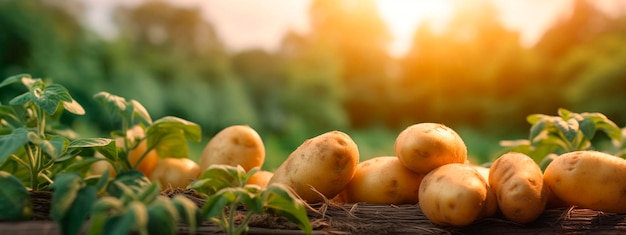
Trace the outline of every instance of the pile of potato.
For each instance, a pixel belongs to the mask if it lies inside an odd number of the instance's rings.
[[[504,154],[494,161],[490,168],[470,164],[467,158],[467,149],[461,137],[453,130],[445,125],[434,123],[420,123],[409,126],[398,135],[394,147],[396,156],[381,156],[360,162],[357,144],[345,132],[331,131],[307,140],[293,152],[275,172],[258,171],[249,182],[264,187],[269,184],[280,183],[287,185],[306,202],[312,203],[330,200],[343,203],[405,204],[419,204],[424,215],[435,224],[454,226],[465,226],[484,218],[500,214],[512,222],[525,223],[535,221],[548,207],[576,206],[609,212],[626,212],[626,160],[605,153],[593,151],[580,151],[563,154],[555,159],[543,172],[535,162],[525,154],[512,152]],[[262,166],[265,155],[263,144],[258,134],[249,126],[236,126],[227,128],[214,137],[205,148],[200,166],[205,169],[212,164],[242,165],[246,170]]]

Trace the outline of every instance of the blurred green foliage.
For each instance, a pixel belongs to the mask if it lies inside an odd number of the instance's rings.
[[[498,21],[498,11],[487,1],[458,8],[445,30],[435,32],[430,24],[422,24],[416,29],[411,51],[400,59],[390,57],[386,50],[391,38],[372,1],[360,1],[354,4],[342,4],[329,0],[314,0],[310,7],[311,31],[304,34],[291,32],[286,35],[279,50],[270,52],[256,49],[235,53],[227,52],[210,22],[203,19],[199,9],[173,6],[161,1],[147,1],[133,8],[120,7],[113,12],[119,35],[109,39],[103,38],[82,24],[80,1],[0,0],[0,78],[22,73],[52,79],[68,88],[87,112],[80,122],[71,117],[64,117],[64,121],[91,135],[97,135],[114,129],[119,123],[96,105],[92,95],[102,90],[140,101],[155,118],[169,115],[181,117],[202,126],[205,143],[221,129],[234,124],[248,124],[258,131],[267,145],[269,159],[263,167],[272,170],[294,149],[306,139],[334,129],[350,133],[359,145],[363,159],[381,155],[392,155],[396,135],[409,124],[420,122],[439,122],[456,129],[467,142],[470,154],[479,161],[490,161],[499,150],[498,140],[524,137],[529,127],[524,117],[535,112],[551,114],[561,107],[577,112],[601,112],[622,127],[626,122],[626,38],[626,15],[611,19],[584,0],[576,0],[572,14],[553,25],[532,48],[523,47],[517,33],[506,28]],[[0,90],[0,103],[16,95],[17,89],[6,87]],[[203,146],[192,146],[191,151],[199,154]]]

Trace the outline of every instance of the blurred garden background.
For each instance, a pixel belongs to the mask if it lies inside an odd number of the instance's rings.
[[[86,116],[64,115],[63,122],[87,137],[105,136],[120,126],[120,120],[113,119],[91,98],[96,92],[104,91],[141,102],[155,119],[165,116],[176,116],[195,122],[202,127],[204,137],[201,143],[191,143],[194,160],[213,135],[229,125],[246,124],[256,129],[265,142],[267,153],[265,169],[273,170],[304,140],[331,130],[340,130],[350,135],[359,146],[362,160],[382,155],[393,155],[393,144],[398,133],[409,125],[421,122],[439,122],[454,128],[465,141],[472,159],[477,162],[488,162],[501,153],[500,140],[527,138],[529,126],[525,116],[537,113],[556,115],[558,107],[577,112],[602,112],[620,127],[626,126],[626,5],[624,1],[545,1],[561,3],[556,10],[544,11],[544,1],[529,0],[501,1],[424,1],[394,8],[388,4],[409,1],[330,0],[266,1],[264,8],[257,8],[242,1],[190,0],[141,0],[125,1],[87,0],[0,0],[0,78],[27,72],[34,77],[48,78],[67,87],[72,95],[86,110]],[[263,21],[257,21],[245,12],[275,10],[274,15],[297,14],[301,27],[286,28],[282,31],[261,31]],[[236,28],[251,41],[277,38],[275,45],[240,47],[222,33]],[[6,104],[10,98],[25,92],[19,85],[0,88],[0,102]],[[530,39],[523,27],[543,18],[552,18]],[[408,36],[404,52],[396,44],[401,27]],[[224,14],[234,21],[212,21],[211,12]],[[394,21],[382,16],[395,14],[388,9],[399,10]],[[97,18],[96,12],[106,12],[106,18]],[[108,19],[108,24],[98,25],[98,19]],[[419,22],[414,22],[420,14],[424,15]]]

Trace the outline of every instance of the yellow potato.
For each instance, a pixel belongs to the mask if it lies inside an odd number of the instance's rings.
[[[150,180],[154,182],[160,182],[162,189],[164,190],[170,187],[174,188],[186,188],[191,182],[197,178],[200,173],[200,169],[197,163],[190,159],[186,158],[165,158],[160,160],[154,169],[149,177]]]
[[[562,154],[551,162],[544,171],[544,182],[557,197],[567,204],[595,210],[599,210],[607,212],[626,213],[626,160],[606,153],[588,150],[586,151],[578,151]]]
[[[312,187],[327,198],[333,198],[343,190],[352,178],[359,162],[359,154],[357,144],[346,134],[339,131],[331,131],[307,140],[289,155],[289,157],[274,171],[274,175],[268,184],[281,183],[290,187],[304,200],[310,203],[319,202],[325,199],[310,188]]]
[[[490,168],[485,167],[480,165],[468,164],[469,165],[473,168],[477,170],[482,177],[489,183]]]
[[[434,169],[445,164],[456,163],[464,163],[467,159],[467,149],[465,144],[459,135],[453,130],[445,125],[434,123],[420,123],[409,126],[399,134],[396,140],[394,148],[397,156],[406,167],[417,173],[421,173],[425,174]]]
[[[424,175],[416,173],[408,169],[394,156],[380,156],[364,161],[358,164],[356,171],[352,179],[343,192],[346,202],[350,203],[363,202],[377,204],[414,204],[418,202],[418,196],[420,183]]]
[[[458,163],[453,163],[441,166],[433,170],[425,176],[421,183],[419,193],[419,206],[426,217],[432,222],[439,225],[464,226],[471,224],[479,219],[493,215],[497,209],[497,202],[494,194],[487,182],[480,174],[477,170],[466,164]]]
[[[494,161],[490,169],[489,178],[489,183],[493,190],[496,194],[499,208],[503,215],[508,219],[514,222],[521,223],[526,223],[534,221],[542,214],[545,209],[549,194],[548,188],[543,182],[543,174],[539,166],[535,163],[533,159],[522,153],[511,152],[502,155]]]
[[[257,185],[262,188],[266,188],[270,179],[272,178],[273,174],[273,173],[269,171],[260,170],[255,173],[248,179],[247,184],[253,184]]]
[[[200,159],[200,169],[204,172],[210,165],[218,164],[234,166],[241,165],[247,171],[255,167],[262,167],[265,157],[265,148],[261,138],[255,130],[249,126],[243,125],[236,125],[225,128],[211,139],[204,149]]]

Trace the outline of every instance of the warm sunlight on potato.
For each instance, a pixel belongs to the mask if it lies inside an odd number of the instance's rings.
[[[471,224],[479,219],[494,215],[497,209],[497,201],[493,192],[485,179],[480,174],[477,170],[466,164],[453,163],[444,165],[433,170],[425,176],[420,185],[419,198],[419,205],[424,215],[432,222],[439,225],[464,226]]]
[[[263,141],[257,132],[249,126],[243,125],[236,125],[225,128],[212,138],[203,150],[200,160],[200,167],[203,172],[210,166],[214,164],[220,164],[234,166],[241,165],[246,171],[250,171],[253,167],[262,167],[265,157],[265,149]]]
[[[493,190],[496,194],[499,208],[503,215],[508,219],[514,222],[521,223],[527,223],[536,220],[543,212],[546,206],[549,194],[548,188],[543,182],[543,174],[540,168],[533,159],[526,155],[521,153],[510,152],[502,155],[494,161],[490,169],[489,179],[489,183]]]
[[[459,135],[453,130],[445,125],[434,123],[419,123],[408,127],[399,134],[395,143],[395,151],[397,156],[406,167],[417,173],[421,173],[425,174],[434,169],[445,164],[456,163],[464,163],[467,158],[467,149],[465,144]]]
[[[599,210],[607,212],[622,213],[626,213],[626,160],[606,153],[588,150],[586,151],[576,151],[563,154],[553,160],[544,171],[544,181],[555,196],[563,201],[567,204],[595,210]]]
[[[359,163],[353,178],[342,193],[345,201],[349,203],[363,202],[377,204],[416,204],[418,200],[419,186],[424,174],[418,174],[408,169],[394,156],[380,156]]]
[[[273,174],[273,173],[269,171],[260,170],[256,172],[248,179],[247,184],[254,184],[262,188],[266,188],[270,179],[272,178]]]
[[[312,187],[324,196],[329,199],[333,198],[343,190],[352,178],[359,162],[359,154],[357,144],[346,134],[339,131],[331,131],[307,140],[293,152],[289,156],[279,167],[275,172],[269,184],[276,183],[281,183],[291,187],[300,197],[310,203],[319,202],[325,199],[310,188]]]

